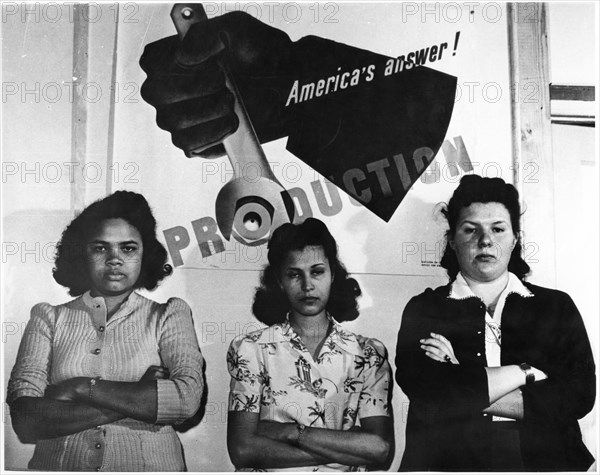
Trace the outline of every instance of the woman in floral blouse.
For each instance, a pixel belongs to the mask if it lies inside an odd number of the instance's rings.
[[[382,343],[344,330],[338,322],[358,318],[357,298],[361,293],[358,283],[350,277],[338,259],[336,242],[322,221],[310,218],[299,225],[285,224],[275,231],[269,244],[268,261],[252,307],[255,316],[270,327],[233,339],[226,359],[231,378],[228,427],[228,449],[233,463],[239,469],[288,469],[296,471],[346,471],[387,467],[393,444],[393,423],[389,406],[391,395],[391,378],[386,349]]]

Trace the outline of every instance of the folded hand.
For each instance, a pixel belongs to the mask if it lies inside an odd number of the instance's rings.
[[[452,346],[449,340],[442,335],[434,333],[430,333],[431,337],[420,340],[421,346],[427,356],[432,359],[441,362],[446,362],[454,364],[460,364],[456,357]]]

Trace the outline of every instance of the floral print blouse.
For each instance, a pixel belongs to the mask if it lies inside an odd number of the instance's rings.
[[[229,411],[246,411],[260,413],[260,419],[288,423],[301,423],[307,426],[340,430],[348,430],[359,424],[361,419],[376,416],[390,416],[389,402],[391,395],[387,393],[390,387],[391,373],[385,346],[378,340],[363,337],[345,330],[330,316],[333,327],[315,361],[288,321],[238,337],[231,342],[227,356],[227,364],[231,379],[229,399]],[[312,467],[295,467],[291,471],[357,471],[365,467],[351,467],[338,464],[328,464]]]

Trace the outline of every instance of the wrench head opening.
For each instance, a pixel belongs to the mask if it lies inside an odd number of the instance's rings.
[[[220,191],[217,197],[215,207],[216,220],[220,230],[225,239],[230,240],[232,236],[241,243],[248,246],[257,246],[267,242],[275,229],[281,225],[292,221],[294,215],[293,204],[286,191],[280,184],[270,179],[262,177],[251,182],[244,178],[235,179],[227,183]]]

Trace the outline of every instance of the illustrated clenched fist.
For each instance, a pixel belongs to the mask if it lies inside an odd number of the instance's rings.
[[[224,66],[228,69],[237,87],[261,144],[286,135],[285,100],[294,76],[293,44],[287,34],[262,22],[243,12],[232,12],[192,25],[183,39],[172,36],[147,45],[139,63],[148,76],[141,89],[142,98],[156,108],[156,120],[159,127],[171,133],[173,143],[189,156],[198,155],[208,159],[224,155],[223,139],[237,130],[238,120],[233,109],[234,96],[225,83]]]

